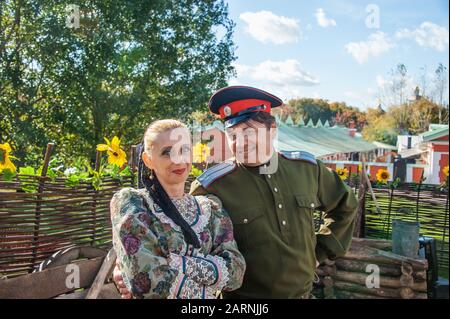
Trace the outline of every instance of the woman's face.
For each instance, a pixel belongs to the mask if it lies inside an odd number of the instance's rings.
[[[146,166],[153,170],[162,184],[170,185],[182,183],[184,184],[190,172],[192,164],[192,147],[190,134],[188,128],[177,128],[157,134],[151,149],[151,154],[143,153],[143,160]]]

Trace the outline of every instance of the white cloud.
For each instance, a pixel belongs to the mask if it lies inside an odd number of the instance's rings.
[[[298,20],[276,15],[269,11],[261,11],[257,12],[246,12],[241,14],[240,17],[247,25],[245,31],[257,40],[263,43],[268,43],[281,44],[298,42],[302,37],[302,32],[301,32]]]
[[[332,19],[327,18],[325,13],[323,9],[322,8],[318,8],[315,14],[315,15],[318,25],[324,28],[331,26],[336,26],[336,21]]]
[[[237,72],[237,78],[229,80],[229,85],[249,85],[259,87],[272,93],[277,95],[281,98],[291,98],[301,96],[301,87],[318,85],[320,82],[316,77],[303,69],[299,61],[293,59],[289,59],[284,61],[275,61],[267,60],[257,65],[253,66],[238,64],[234,64]]]
[[[318,79],[303,69],[298,61],[293,59],[289,59],[284,61],[275,61],[267,60],[254,67],[252,77],[257,80],[269,82],[273,84],[282,86],[286,84],[302,86],[310,86],[319,84]]]
[[[439,51],[444,51],[449,45],[449,32],[447,28],[437,25],[431,22],[423,22],[420,27],[415,29],[416,30],[403,29],[396,32],[396,37],[400,39],[403,38],[409,38],[413,39],[421,46],[435,49]]]
[[[345,45],[347,52],[351,54],[360,64],[364,63],[368,61],[370,57],[375,57],[387,52],[393,47],[393,45],[389,37],[385,33],[378,31],[370,35],[366,41],[356,42],[351,42]]]

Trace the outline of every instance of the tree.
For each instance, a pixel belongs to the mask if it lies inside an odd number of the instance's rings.
[[[444,96],[445,92],[446,92],[448,79],[447,74],[447,68],[441,63],[440,62],[435,72],[435,76],[434,81],[437,98],[437,103],[438,101],[439,106],[444,107]],[[442,123],[443,120],[442,115],[442,110],[440,107],[439,112],[439,123]],[[447,123],[448,121],[448,104],[447,106]]]
[[[406,102],[405,95],[408,88],[408,80],[407,69],[404,63],[399,63],[395,69],[390,69],[389,75],[387,79],[383,79],[379,86],[378,98],[380,102],[384,105],[389,106],[396,105],[400,105]]]
[[[0,140],[12,142],[17,157],[32,161],[48,141],[55,141],[62,155],[69,159],[80,155],[93,157],[96,144],[102,142],[104,136],[118,135],[126,142],[126,146],[139,141],[147,124],[157,118],[174,117],[185,121],[194,110],[204,108],[210,94],[216,89],[225,85],[229,77],[234,71],[230,63],[235,59],[232,38],[234,23],[228,18],[228,8],[223,1],[176,0],[104,0],[56,1],[44,0],[5,0],[0,3],[0,112],[5,115],[0,122]],[[79,28],[67,23],[76,12],[66,12],[72,3],[79,5],[80,23]]]
[[[372,141],[376,141],[383,142],[388,144],[395,145],[397,136],[399,134],[399,130],[396,127],[395,122],[391,116],[387,113],[382,112],[378,109],[368,109],[367,114],[367,118],[368,124],[363,128],[362,133],[365,140]]]
[[[424,132],[428,130],[430,124],[439,122],[439,116],[443,108],[429,100],[425,98],[420,98],[422,99],[412,102],[409,108],[411,110],[410,114],[409,127],[409,131],[413,134],[419,134]]]

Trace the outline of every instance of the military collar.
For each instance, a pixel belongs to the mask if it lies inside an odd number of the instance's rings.
[[[234,160],[238,167],[240,167],[254,174],[259,175],[263,175],[260,173],[260,169],[263,167],[267,167],[268,163],[270,163],[274,158],[279,156],[278,152],[276,152],[275,149],[270,160],[267,162],[257,166],[248,166],[240,162],[235,158],[234,159]]]

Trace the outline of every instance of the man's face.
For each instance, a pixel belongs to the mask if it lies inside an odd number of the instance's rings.
[[[238,124],[225,130],[229,146],[238,161],[248,166],[258,166],[267,162],[273,154],[273,141],[276,135],[276,127],[269,129],[263,124],[257,121],[251,119],[249,120]]]

